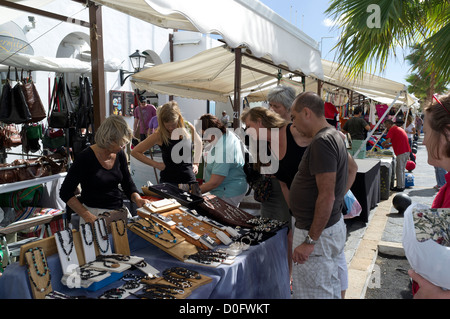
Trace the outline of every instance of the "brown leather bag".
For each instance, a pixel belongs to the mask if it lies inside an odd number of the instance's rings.
[[[29,77],[29,81],[23,84],[22,88],[31,116],[31,122],[38,122],[46,118],[46,113],[42,102],[38,92],[33,81],[32,82],[31,75]]]
[[[20,134],[20,133],[16,128],[14,124],[10,124],[5,126],[0,129],[0,137],[1,143],[4,148],[9,148],[19,146],[22,144],[22,140]]]
[[[10,164],[4,163],[6,164],[0,164],[0,184],[2,184],[16,182],[18,178],[18,169],[17,169],[13,167],[12,168]]]
[[[98,215],[98,218],[103,218],[105,221],[107,226],[108,232],[109,233],[111,233],[111,223],[115,221],[124,220],[126,225],[128,218],[128,210],[124,208],[121,208],[116,210],[106,211]]]

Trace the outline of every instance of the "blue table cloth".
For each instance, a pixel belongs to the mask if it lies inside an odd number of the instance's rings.
[[[231,265],[221,265],[215,268],[206,266],[183,263],[130,231],[127,232],[130,244],[131,255],[143,257],[145,261],[161,272],[165,269],[176,266],[185,267],[197,271],[201,274],[212,278],[212,282],[199,287],[192,292],[188,299],[290,299],[289,272],[287,258],[287,228],[283,228],[272,237],[240,254]],[[0,299],[31,299],[32,295],[26,266],[20,266],[18,262],[7,266],[3,274],[0,278]],[[47,257],[51,275],[51,284],[54,291],[58,291],[73,296],[85,296],[91,298],[98,298],[104,291],[123,285],[124,281],[118,280],[94,292],[90,292],[84,289],[71,289],[61,284],[62,271],[60,262],[57,254]],[[129,272],[143,274],[138,270],[128,270],[123,273]]]

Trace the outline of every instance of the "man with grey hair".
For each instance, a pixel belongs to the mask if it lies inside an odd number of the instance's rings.
[[[342,210],[345,195],[350,188],[356,176],[357,168],[356,163],[347,151],[342,134],[327,122],[324,113],[324,103],[320,96],[312,92],[301,93],[294,101],[291,111],[293,122],[297,130],[312,138],[311,144],[305,152],[290,188],[290,207],[295,220],[295,228],[293,243],[293,298],[341,298],[341,285],[339,277],[339,260],[344,248],[346,237],[346,227],[343,220]]]
[[[269,108],[280,115],[284,119],[289,122],[291,121],[291,106],[296,96],[296,91],[292,87],[280,85],[272,89],[268,94],[267,99],[269,103]]]

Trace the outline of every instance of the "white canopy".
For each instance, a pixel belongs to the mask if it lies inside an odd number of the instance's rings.
[[[205,34],[212,33],[221,35],[226,43],[232,48],[243,46],[249,49],[255,57],[268,57],[277,65],[285,65],[291,70],[296,70],[308,75],[323,79],[323,74],[318,43],[263,4],[256,0],[194,0],[190,1],[182,0],[94,0],[94,2],[112,8],[161,27],[201,32]]]
[[[204,51],[188,59],[159,65],[144,70],[133,75],[131,81],[140,89],[162,94],[174,95],[182,97],[197,99],[206,99],[225,102],[234,95],[234,67],[235,54],[228,48],[224,45]],[[242,58],[241,85],[241,96],[243,97],[254,92],[263,91],[269,86],[276,82],[279,69],[275,66],[260,61],[244,54]]]
[[[87,73],[91,72],[91,63],[72,58],[55,58],[40,56],[35,56],[26,54],[5,52],[0,52],[0,60],[4,65],[0,65],[0,71],[4,71],[7,70],[8,66],[16,67],[20,69],[35,71],[61,72],[59,73],[68,72]],[[120,69],[120,60],[110,60],[105,62],[105,72],[114,72]]]

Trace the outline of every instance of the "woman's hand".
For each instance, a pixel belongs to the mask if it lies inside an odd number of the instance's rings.
[[[138,193],[133,193],[132,196],[132,200],[134,201],[138,208],[140,208],[144,206],[145,204],[149,204],[152,202],[147,199],[143,199]]]
[[[85,222],[85,223],[89,223],[93,225],[95,221],[96,219],[97,221],[97,216],[94,215],[88,211],[86,211],[84,215],[83,213],[83,217],[82,217]]]
[[[193,164],[193,173],[196,174],[198,173],[198,166],[200,165],[196,164]]]
[[[152,166],[161,171],[164,170],[166,166],[165,165],[163,162],[154,162],[156,163]]]

